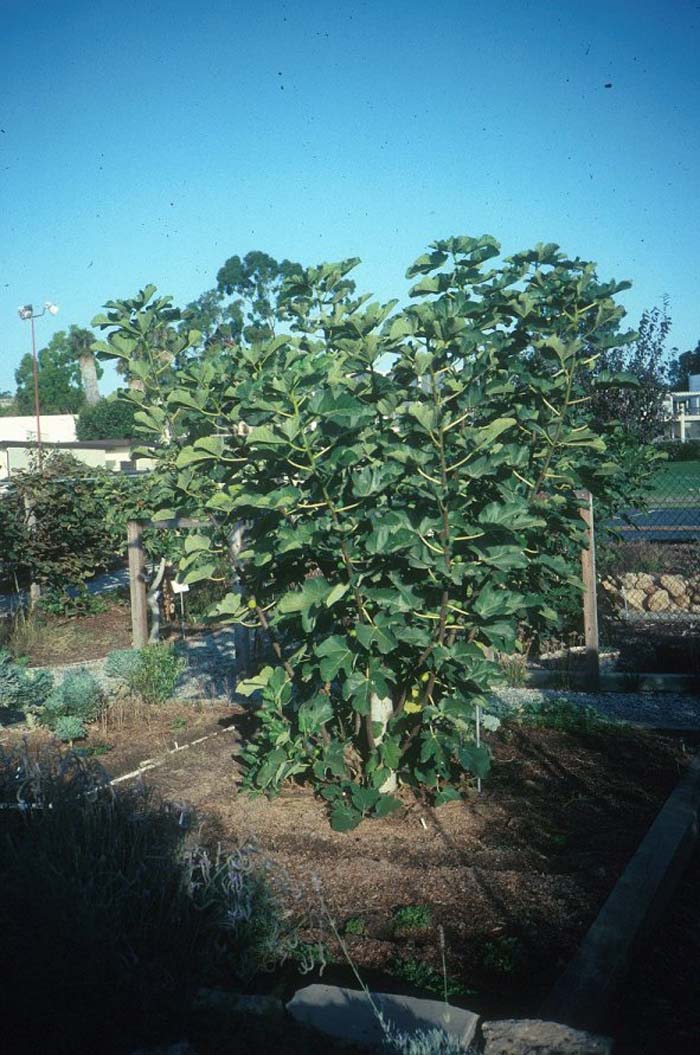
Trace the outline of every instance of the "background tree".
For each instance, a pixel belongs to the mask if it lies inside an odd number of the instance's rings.
[[[240,317],[242,324],[242,333],[251,344],[274,335],[276,318],[280,315],[282,286],[286,278],[302,274],[304,270],[300,264],[286,259],[279,262],[265,252],[254,250],[242,258],[236,255],[229,258],[217,273],[217,291],[222,295],[236,298],[231,306],[234,310],[236,319]]]
[[[91,406],[86,404],[80,411],[76,425],[76,435],[78,440],[87,441],[109,439],[129,439],[135,435],[134,416],[136,408],[134,404],[120,397],[119,393],[115,393]]]
[[[90,347],[96,338],[92,332],[76,325],[71,325],[68,331],[58,331],[52,338],[48,345],[38,353],[38,381],[40,406],[43,413],[77,413],[86,401],[86,384],[93,399],[97,388],[97,380],[102,374],[102,368],[96,364]],[[34,410],[34,385],[32,356],[26,353],[15,373],[17,388],[15,399],[16,412],[20,414],[31,414]]]
[[[672,391],[689,391],[689,377],[700,373],[700,340],[694,349],[681,353],[671,364],[669,372],[669,383]]]
[[[92,346],[95,340],[95,335],[89,330],[73,325],[69,328],[67,342],[79,366],[81,382],[85,397],[85,402],[89,407],[98,403],[100,397],[98,383],[98,378],[102,376],[103,371],[96,361]]]
[[[227,303],[225,294],[217,289],[212,289],[205,292],[186,306],[182,313],[181,331],[195,329],[201,333],[201,346],[206,349],[217,349],[223,346],[233,347],[241,338],[245,320],[240,300],[233,300]]]
[[[596,362],[591,378],[597,384],[590,391],[593,416],[598,427],[608,429],[617,423],[622,424],[633,442],[648,443],[663,437],[666,418],[665,403],[670,384],[669,353],[666,348],[666,341],[671,328],[671,320],[668,310],[668,300],[664,299],[661,306],[643,311],[635,338],[631,343],[603,348]],[[637,383],[626,387],[605,386],[605,378],[623,373],[630,375]],[[615,335],[608,335],[607,342],[615,342]]]
[[[85,399],[82,387],[79,366],[65,331],[59,331],[52,338],[48,345],[38,353],[38,383],[40,407],[43,413],[77,413]],[[15,372],[17,386],[15,401],[19,414],[31,414],[34,410],[34,393],[33,362],[31,354],[25,354]]]

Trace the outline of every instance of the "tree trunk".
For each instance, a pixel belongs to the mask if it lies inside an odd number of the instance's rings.
[[[380,743],[386,731],[387,724],[393,712],[392,700],[388,697],[382,698],[373,693],[370,700],[370,716],[372,723],[381,726],[381,732],[374,737],[376,745]],[[392,771],[390,775],[378,790],[383,793],[392,794],[397,788],[397,779],[396,772]]]
[[[85,401],[88,406],[93,406],[99,401],[100,395],[99,396],[98,382],[95,358],[92,353],[80,354],[79,361],[79,365],[83,390],[85,395]]]

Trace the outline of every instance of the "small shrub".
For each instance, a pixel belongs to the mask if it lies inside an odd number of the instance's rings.
[[[40,721],[54,731],[60,739],[69,740],[78,739],[85,736],[84,724],[96,721],[102,714],[105,702],[104,692],[94,676],[87,670],[83,668],[66,675],[62,683],[53,690],[39,715]],[[79,726],[81,731],[71,735]]]
[[[394,910],[392,914],[392,924],[394,929],[407,930],[415,930],[419,931],[428,928],[432,922],[432,913],[430,907],[426,905],[419,904],[413,905],[402,906]]]
[[[148,705],[162,703],[172,697],[178,680],[186,667],[185,660],[177,656],[170,645],[162,644],[152,644],[138,650],[118,650],[109,655],[105,668],[105,672],[124,681],[132,694],[139,696]]]
[[[424,961],[411,958],[397,958],[392,965],[392,974],[416,988],[450,996],[460,995],[465,993],[463,986],[453,979],[443,977],[443,974]]]
[[[63,742],[72,742],[76,740],[84,739],[86,735],[85,727],[81,719],[73,715],[61,715],[56,719],[53,730],[57,738]]]
[[[544,698],[539,701],[525,703],[519,715],[521,722],[538,727],[556,729],[573,733],[592,733],[609,728],[615,724],[604,717],[592,707],[579,705],[565,698],[558,697]]]
[[[102,1051],[106,1022],[120,1022],[120,1051],[181,1026],[193,993],[219,970],[243,979],[284,959],[298,946],[295,891],[284,874],[246,848],[231,855],[211,855],[201,847],[184,848],[189,824],[182,809],[159,801],[145,788],[115,793],[99,765],[74,752],[51,750],[32,758],[25,749],[5,754],[0,748],[0,806],[0,837],[3,848],[0,864],[3,993],[8,1011],[3,1018],[3,1039],[11,1051],[45,1051],[48,1035],[59,1052]],[[27,994],[31,994],[31,1016],[26,1015]],[[14,1043],[16,1030],[24,1043]]]
[[[344,933],[348,936],[365,936],[367,933],[367,927],[365,921],[360,917],[351,917],[345,922]]]
[[[60,687],[66,713],[77,716],[88,722],[94,721],[99,717],[104,704],[104,693],[98,681],[87,669],[82,668],[66,675]]]
[[[140,651],[137,649],[120,649],[112,652],[107,656],[104,668],[106,675],[117,678],[127,683],[137,668],[140,662]]]

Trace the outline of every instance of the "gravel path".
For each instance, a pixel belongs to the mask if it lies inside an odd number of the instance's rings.
[[[585,708],[591,708],[605,718],[644,727],[685,730],[700,730],[700,697],[669,693],[588,693],[559,690],[517,689],[502,688],[493,693],[494,710],[501,717],[517,714],[525,707],[536,707],[563,701]]]
[[[607,719],[651,728],[700,730],[700,697],[669,693],[585,693],[556,689],[500,688],[492,694],[493,711],[501,718],[518,715],[524,708],[537,707],[563,701],[585,708],[591,708]],[[178,685],[176,695],[184,699],[219,699],[232,700],[235,694],[236,672],[234,633],[233,628],[224,628],[216,632],[176,643],[175,648],[187,661],[187,668]],[[88,668],[108,690],[114,687],[116,681],[104,673],[105,658],[62,666],[49,668],[59,682],[68,671],[83,667]]]
[[[234,630],[226,628],[213,633],[175,643],[175,651],[187,661],[187,668],[179,680],[176,690],[176,697],[183,699],[219,699],[232,700],[236,686]],[[118,680],[105,673],[106,658],[42,668],[51,671],[57,683],[61,682],[67,673],[82,668],[90,670],[108,692],[116,687]]]

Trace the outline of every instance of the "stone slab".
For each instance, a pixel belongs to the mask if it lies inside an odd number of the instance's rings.
[[[525,1019],[523,1020],[506,1020],[482,1023],[482,1032],[485,1043],[483,1055],[611,1055],[614,1045],[610,1038],[573,1029],[558,1023],[539,1020]]]
[[[299,1022],[347,1042],[369,1047],[381,1047],[385,1040],[385,1035],[368,995],[364,991],[320,984],[313,984],[297,991],[287,1006],[287,1012]],[[371,999],[389,1026],[402,1033],[413,1034],[423,1030],[441,1029],[467,1049],[476,1035],[479,1017],[470,1011],[448,1005],[444,1002],[383,993],[371,993]]]

